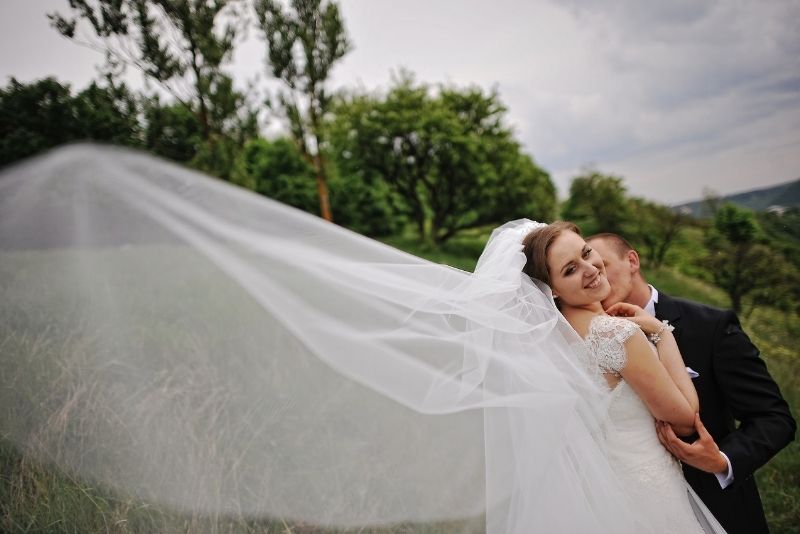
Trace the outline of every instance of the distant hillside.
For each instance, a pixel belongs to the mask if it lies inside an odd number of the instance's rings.
[[[800,179],[779,185],[720,197],[722,201],[732,203],[758,211],[763,211],[771,206],[800,207]],[[695,217],[704,217],[708,215],[704,201],[700,200],[674,206],[675,209],[688,209]]]

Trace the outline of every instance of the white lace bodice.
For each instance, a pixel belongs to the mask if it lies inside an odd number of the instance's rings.
[[[625,366],[627,359],[624,343],[639,330],[639,326],[628,320],[618,318],[605,315],[598,315],[593,318],[590,324],[589,331],[585,339],[590,351],[600,371],[618,376],[621,369]]]
[[[636,507],[646,509],[649,517],[657,518],[655,524],[663,526],[662,533],[699,533],[703,532],[692,510],[687,489],[679,463],[660,444],[655,429],[655,420],[642,400],[620,374],[628,359],[625,342],[640,331],[638,325],[626,319],[601,315],[592,318],[585,341],[590,351],[598,372],[611,374],[621,379],[613,389],[604,431],[609,458],[614,469],[619,475]],[[652,356],[657,359],[657,352],[653,349]]]

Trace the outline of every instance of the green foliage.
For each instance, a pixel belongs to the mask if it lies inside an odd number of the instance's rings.
[[[769,306],[787,313],[800,312],[800,270],[785,259],[780,253],[769,247],[764,246],[760,247],[764,256],[758,259],[759,263],[763,265],[763,273],[748,297],[749,312],[758,307]]]
[[[318,205],[314,170],[304,159],[292,141],[282,138],[271,141],[259,138],[248,142],[240,155],[234,181],[254,191],[279,201],[309,212],[315,212]]]
[[[629,208],[626,199],[626,191],[621,177],[593,172],[573,178],[570,187],[570,194],[563,208],[562,214],[564,219],[572,221],[579,225],[585,234],[589,235],[601,232],[624,233],[625,222],[629,219]]]
[[[355,174],[340,174],[331,176],[330,184],[331,204],[337,215],[337,223],[359,233],[369,236],[386,236],[399,232],[407,222],[400,201],[384,182],[366,180],[357,173]]]
[[[17,160],[68,142],[88,139],[136,146],[141,144],[137,100],[124,85],[101,86],[95,83],[73,97],[69,85],[59,83],[55,78],[50,77],[27,84],[11,79],[8,86],[0,89],[0,165],[5,165]]]
[[[750,298],[751,306],[769,304],[786,309],[796,306],[797,296],[799,294],[797,269],[784,259],[780,253],[767,245],[753,213],[749,210],[730,204],[725,204],[716,211],[713,224],[706,236],[705,242],[709,252],[706,263],[715,283],[729,294],[732,308],[738,313],[742,311],[746,298]]]
[[[259,138],[247,143],[237,160],[233,181],[256,192],[311,213],[318,213],[318,195],[314,169],[302,155],[292,140],[285,138],[279,138],[272,141]],[[365,235],[387,235],[399,230],[403,220],[394,204],[391,193],[381,182],[373,183],[366,181],[359,175],[332,175],[330,182],[331,192],[331,202],[337,213],[337,223]]]
[[[231,78],[221,70],[230,61],[239,24],[243,21],[238,10],[242,0],[70,0],[72,19],[56,13],[48,15],[54,28],[67,38],[79,42],[88,41],[93,47],[105,50],[109,67],[133,65],[148,78],[156,82],[173,96],[178,103],[196,114],[202,139],[212,145],[206,148],[209,155],[201,161],[216,160],[209,170],[216,170],[220,150],[224,150],[215,137],[232,136],[228,123],[235,122],[244,97],[233,90]],[[91,35],[80,35],[80,28],[88,28]]]
[[[721,289],[707,282],[694,278],[669,267],[662,267],[658,268],[646,268],[644,273],[648,282],[667,294],[700,302],[720,308],[730,308],[730,301],[728,295]]]
[[[114,83],[112,79],[108,79],[108,84],[104,87],[99,86],[96,82],[92,82],[88,87],[76,95],[74,99],[75,114],[81,125],[82,137],[86,139],[107,141],[115,144],[139,146],[141,137],[141,127],[139,117],[139,105],[137,97],[123,84],[118,85]]]
[[[5,165],[11,162],[77,138],[79,134],[73,111],[72,100],[69,87],[60,84],[52,77],[27,85],[21,83],[11,77],[9,87],[0,91],[0,164]]]
[[[756,215],[758,222],[771,246],[781,251],[783,254],[795,267],[800,268],[800,208],[789,208],[781,212],[758,212]]]
[[[229,180],[237,157],[241,149],[234,139],[224,135],[212,135],[210,138],[200,143],[197,152],[190,162],[192,166],[204,172],[225,180]]]
[[[461,230],[520,217],[529,217],[547,220],[552,218],[555,204],[555,190],[547,174],[522,152],[511,131],[503,122],[505,111],[496,93],[484,94],[480,88],[460,89],[440,86],[437,91],[424,84],[417,85],[409,74],[403,73],[385,97],[359,94],[341,99],[335,108],[329,127],[331,145],[342,157],[339,163],[343,173],[361,172],[370,179],[383,181],[402,199],[421,239],[429,238],[433,243],[445,242]]]
[[[624,223],[626,229],[624,233],[634,242],[641,245],[640,253],[648,264],[654,267],[658,267],[663,264],[668,251],[678,237],[682,228],[688,223],[687,217],[666,206],[661,205],[638,198],[630,198],[628,202],[628,214],[630,219]]]
[[[330,99],[325,90],[325,85],[335,64],[349,52],[351,47],[338,6],[335,2],[318,0],[292,0],[285,10],[281,2],[273,0],[255,0],[255,9],[259,26],[267,43],[267,61],[274,77],[283,82],[286,90],[278,94],[279,105],[289,123],[291,134],[304,156],[315,169],[318,182],[320,213],[326,220],[333,220],[328,195],[328,176],[323,153],[325,142],[322,127],[322,120],[329,108]]]
[[[708,251],[705,246],[705,235],[708,227],[689,219],[689,224],[681,230],[673,242],[665,257],[664,264],[685,275],[702,281],[708,284],[713,284],[713,279],[706,267],[707,263]]]
[[[716,211],[713,222],[714,229],[719,233],[721,237],[734,244],[745,244],[754,242],[758,233],[758,226],[754,215],[752,211],[738,207],[732,204],[725,204]]]
[[[188,163],[194,158],[202,141],[201,127],[194,112],[188,107],[180,103],[162,104],[158,96],[144,101],[144,115],[146,124],[145,133],[145,147],[156,154],[178,162]]]
[[[475,228],[461,232],[446,242],[435,246],[430,243],[423,243],[419,241],[418,237],[412,234],[402,234],[383,238],[382,241],[394,247],[436,263],[445,264],[469,272],[474,271],[478,258],[491,230],[486,228]]]

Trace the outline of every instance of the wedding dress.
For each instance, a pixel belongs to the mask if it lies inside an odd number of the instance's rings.
[[[231,516],[339,528],[437,524],[493,533],[568,532],[658,533],[676,518],[651,517],[615,460],[621,449],[607,418],[636,403],[624,386],[610,394],[583,341],[556,310],[549,289],[522,274],[521,238],[531,222],[513,222],[494,231],[474,274],[423,260],[237,187],[137,151],[93,145],[73,145],[11,166],[0,173],[0,370],[0,435],[15,447],[77,477],[157,505],[207,517]],[[635,424],[653,427],[641,413]]]
[[[724,531],[692,491],[684,479],[680,465],[659,442],[655,428],[655,420],[641,399],[619,373],[625,365],[627,359],[624,344],[629,338],[639,332],[639,326],[626,319],[597,314],[592,320],[585,340],[590,349],[598,372],[615,376],[620,380],[612,389],[607,419],[604,425],[604,433],[610,462],[637,509],[642,510],[663,533],[683,534]],[[655,349],[652,357],[657,358]]]

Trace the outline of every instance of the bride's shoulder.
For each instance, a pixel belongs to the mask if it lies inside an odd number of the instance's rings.
[[[621,371],[627,363],[627,353],[625,344],[639,329],[638,325],[626,319],[601,314],[590,319],[589,332],[585,340],[590,352],[594,357],[597,365],[602,372],[621,377]]]
[[[639,330],[638,324],[624,318],[611,316],[604,314],[598,314],[591,319],[589,327],[589,333],[587,337],[592,337],[604,339],[612,339],[618,342],[623,343]]]

